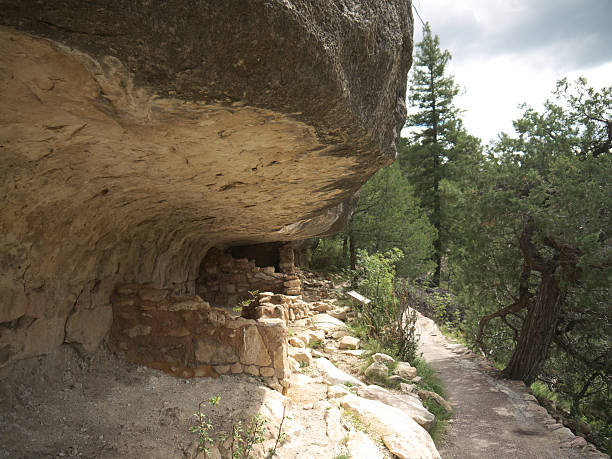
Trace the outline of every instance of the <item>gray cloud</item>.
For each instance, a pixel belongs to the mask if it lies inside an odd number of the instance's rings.
[[[460,60],[478,57],[508,55],[524,55],[526,59],[542,59],[547,65],[557,69],[570,70],[593,67],[612,60],[612,0],[522,0],[512,3],[520,8],[510,11],[494,1],[475,1],[471,10],[454,8],[447,5],[437,5],[430,0],[415,1],[424,20],[431,22],[433,32],[440,36],[442,46],[451,49],[455,58]],[[484,16],[489,18],[487,24],[476,18]],[[414,38],[419,39],[419,31]],[[462,4],[470,3],[464,0]]]

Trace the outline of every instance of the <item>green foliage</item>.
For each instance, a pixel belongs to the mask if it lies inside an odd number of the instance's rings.
[[[376,173],[362,188],[358,204],[349,224],[347,231],[355,247],[372,253],[388,251],[398,247],[406,256],[394,262],[399,275],[412,278],[426,274],[432,267],[431,257],[433,252],[432,243],[436,236],[435,230],[430,224],[414,196],[413,189],[406,178],[402,175],[399,164],[395,163]]]
[[[267,426],[268,420],[258,413],[251,418],[246,424],[240,421],[233,425],[231,429],[232,433],[232,437],[231,454],[233,459],[247,459],[252,458],[253,446],[265,442],[265,434],[268,430]],[[189,428],[189,432],[197,435],[199,442],[199,450],[208,454],[210,451],[210,446],[214,445],[214,440],[212,434],[214,427],[210,420],[203,411],[203,405],[217,406],[220,401],[220,395],[216,395],[208,400],[200,402],[198,408],[198,412],[193,415],[196,419],[195,425]],[[284,441],[285,435],[282,429],[285,418],[285,410],[283,410],[283,416],[279,428],[275,444],[267,453],[266,458],[271,459],[275,456],[278,445]],[[227,435],[219,434],[219,440],[223,441],[227,439]]]
[[[248,291],[250,298],[240,301],[238,305],[237,305],[232,308],[234,312],[241,313],[246,308],[254,301],[255,301],[257,296],[260,292],[258,290]]]
[[[232,427],[232,436],[233,440],[232,445],[232,459],[246,459],[250,458],[254,446],[265,441],[264,435],[266,431],[266,425],[268,421],[259,414],[257,414],[245,425],[240,421]]]
[[[454,105],[454,97],[458,94],[459,90],[452,76],[447,75],[446,69],[452,55],[446,50],[441,50],[438,37],[432,34],[429,24],[425,26],[423,40],[416,45],[415,59],[410,81],[409,104],[414,110],[408,117],[407,124],[413,131],[410,141],[405,139],[399,144],[399,156],[402,169],[415,187],[415,193],[422,207],[427,210],[430,221],[436,231],[436,236],[433,242],[436,268],[432,281],[433,286],[440,286],[443,257],[447,247],[449,222],[454,217],[453,206],[454,189],[460,185],[453,181],[459,180],[465,169],[479,163],[481,149],[479,140],[465,132],[459,117],[459,111]]]
[[[343,234],[321,239],[320,238],[314,250],[312,250],[308,267],[314,270],[322,272],[336,272],[348,266],[348,254],[343,249]]]
[[[435,371],[428,362],[421,358],[417,358],[411,363],[417,370],[417,374],[422,378],[421,382],[417,385],[419,389],[421,389],[434,392],[443,397],[446,397],[443,386],[438,377]]]
[[[612,188],[609,181],[612,176],[612,87],[594,91],[582,79],[573,85],[562,79],[554,93],[555,99],[546,103],[541,113],[525,106],[523,116],[514,123],[517,136],[502,135],[491,148],[489,159],[468,179],[472,182],[457,199],[460,212],[453,231],[456,236],[452,258],[456,270],[461,303],[472,306],[465,312],[464,323],[467,336],[473,341],[478,337],[480,317],[501,311],[485,325],[479,344],[490,357],[513,368],[522,345],[531,336],[541,336],[550,333],[550,345],[541,353],[542,362],[533,375],[568,405],[574,417],[588,416],[592,423],[600,425],[601,445],[609,442],[612,407],[612,317],[609,300],[612,295],[612,220]],[[537,329],[524,326],[528,317],[540,309],[548,298],[552,306],[553,322]],[[559,291],[558,299],[547,295],[543,285],[551,285]],[[505,313],[503,308],[518,305],[511,313]]]
[[[396,295],[394,291],[395,277],[395,266],[403,257],[403,253],[396,248],[383,254],[378,252],[371,255],[361,249],[358,253],[359,269],[358,287],[361,293],[371,300],[370,304],[357,306],[359,317],[356,326],[362,328],[367,339],[375,341],[395,356],[403,360],[410,361],[415,358],[417,350],[417,340],[415,324],[416,317],[407,311],[405,306]]]
[[[217,406],[220,400],[220,396],[218,395],[211,398],[207,401],[203,401],[199,403],[198,412],[193,415],[196,419],[195,425],[189,428],[189,432],[197,435],[199,443],[198,447],[200,451],[209,452],[209,446],[213,445],[214,441],[211,436],[211,432],[214,427],[202,410],[202,405],[207,403],[213,406]]]
[[[316,349],[321,349],[324,347],[324,343],[323,340],[317,339],[313,340],[312,339],[308,345],[309,348]]]

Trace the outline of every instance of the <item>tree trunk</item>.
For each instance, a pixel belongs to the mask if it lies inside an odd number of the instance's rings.
[[[542,272],[542,278],[537,293],[535,301],[528,309],[528,313],[523,325],[519,339],[511,359],[504,371],[504,375],[510,379],[521,380],[529,385],[534,381],[538,374],[542,365],[548,357],[550,345],[553,339],[560,314],[560,290],[559,279],[550,271]]]
[[[352,270],[356,270],[356,250],[354,238],[352,232],[349,232],[349,247],[350,269]]]
[[[434,208],[432,216],[433,224],[437,232],[437,236],[433,243],[434,249],[434,260],[436,264],[436,268],[431,283],[432,287],[439,287],[441,278],[442,254],[441,227],[442,229],[441,220],[441,199],[439,189],[439,177],[440,159],[436,150],[434,157],[434,182],[433,186],[434,200]]]

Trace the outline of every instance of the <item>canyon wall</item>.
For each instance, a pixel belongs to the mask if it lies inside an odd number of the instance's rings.
[[[339,230],[350,213],[356,191],[375,171],[392,161],[405,114],[406,77],[412,54],[411,2],[372,0],[330,2],[323,0],[229,0],[221,2],[174,0],[37,2],[28,0],[0,0],[0,331],[0,378],[14,361],[48,353],[66,342],[84,352],[93,352],[110,332],[113,319],[111,299],[120,284],[148,284],[177,297],[196,294],[201,264],[209,249],[302,239]]]

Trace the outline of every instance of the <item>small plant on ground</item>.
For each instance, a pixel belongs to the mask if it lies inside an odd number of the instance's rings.
[[[257,414],[245,425],[240,421],[232,427],[232,436],[233,440],[232,445],[232,459],[246,459],[250,458],[254,446],[265,441],[264,435],[267,429],[266,425],[268,421],[259,414]]]
[[[275,443],[273,447],[269,449],[268,454],[266,459],[272,459],[276,455],[278,446],[279,444],[283,443],[286,437],[286,433],[282,429],[284,422],[286,418],[286,405],[283,409],[283,414],[281,422],[279,426],[278,432]]]
[[[251,418],[249,422],[245,424],[241,421],[233,425],[231,430],[232,434],[231,455],[232,459],[248,459],[252,458],[254,446],[265,441],[265,433],[270,430],[267,426],[268,420],[258,413]],[[210,420],[203,411],[203,406],[207,404],[214,406],[218,405],[221,397],[217,395],[207,400],[200,402],[198,408],[198,412],[194,414],[196,421],[195,425],[189,428],[190,432],[198,435],[199,442],[198,449],[208,455],[210,452],[210,447],[214,445],[214,440],[212,434],[214,427]],[[284,407],[282,419],[279,426],[278,432],[274,446],[267,451],[266,459],[271,459],[276,456],[278,445],[284,441],[286,434],[282,429],[286,416]],[[221,433],[218,438],[222,441],[227,440],[227,435]]]
[[[313,340],[308,344],[309,349],[310,348],[315,349],[322,349],[324,346],[323,340],[317,339]]]
[[[213,406],[218,405],[220,398],[219,394],[216,396],[209,399],[209,400],[200,402],[198,406],[198,412],[193,415],[196,417],[196,424],[189,429],[190,432],[198,435],[199,443],[198,449],[209,454],[209,447],[213,445],[214,441],[211,436],[211,433],[213,426],[207,416],[202,412],[202,406],[207,403]]]

